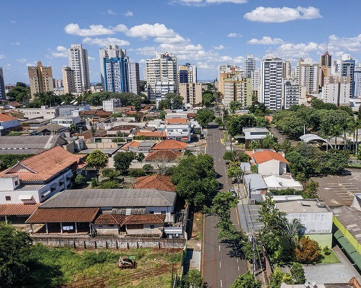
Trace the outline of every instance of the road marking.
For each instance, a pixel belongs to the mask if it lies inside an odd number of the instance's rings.
[[[221,248],[219,244],[219,253],[221,250]]]
[[[220,270],[222,267],[221,262],[219,262]]]
[[[237,268],[238,266],[238,271],[240,271],[240,269],[238,265]]]
[[[223,284],[221,279],[220,282],[220,286],[223,287]]]
[[[237,261],[238,264],[238,258],[236,259]]]

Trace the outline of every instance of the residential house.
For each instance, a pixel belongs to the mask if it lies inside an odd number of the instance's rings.
[[[263,202],[264,198],[267,193],[267,186],[263,179],[262,175],[260,174],[248,174],[243,176],[243,182],[247,191],[249,199],[251,199],[258,202]]]
[[[134,184],[134,188],[137,189],[154,189],[172,192],[176,192],[176,187],[171,181],[171,177],[169,176],[156,174],[156,175],[145,176],[143,177],[139,177],[135,180]]]
[[[294,189],[297,191],[301,191],[303,190],[303,186],[299,181],[295,181],[291,175],[283,175],[281,176],[272,175],[268,176],[264,176],[263,178],[268,188],[268,190],[281,190],[291,188],[289,189]]]
[[[189,143],[191,140],[191,125],[188,121],[187,123],[181,124],[167,124],[165,130],[168,139],[186,142]],[[168,119],[168,121],[171,120],[182,120],[180,119]]]
[[[271,175],[281,175],[286,173],[288,161],[279,153],[273,151],[267,150],[263,150],[265,151],[253,153],[251,157],[254,163],[258,168],[258,173],[259,173],[264,176]]]
[[[167,137],[167,135],[165,131],[144,131],[140,130],[142,131],[138,131],[136,135],[136,139],[153,140],[165,140]]]
[[[0,114],[0,136],[5,135],[12,131],[16,130],[20,130],[19,122],[18,119],[8,115],[4,114]]]
[[[252,142],[256,141],[260,142],[259,141],[265,138],[270,135],[271,135],[270,131],[266,128],[262,127],[253,127],[249,128],[245,127],[241,130],[243,131],[246,148],[249,148]]]
[[[162,141],[153,146],[150,150],[151,152],[160,150],[175,151],[180,151],[184,152],[186,149],[188,145],[185,143],[180,141],[174,140],[166,140]]]
[[[46,106],[42,106],[39,108],[17,108],[16,110],[21,112],[24,113],[25,118],[29,119],[38,118],[49,119],[53,119],[59,116],[59,108],[57,107],[49,107],[45,105]]]
[[[67,128],[72,128],[70,127],[74,126],[76,127],[81,125],[82,121],[82,120],[80,116],[74,116],[71,115],[67,116],[62,116],[56,117],[56,118],[51,120],[52,123],[55,124],[63,126]]]
[[[165,162],[169,163],[171,162],[175,162],[185,154],[181,151],[162,150],[158,150],[156,151],[151,152],[145,157],[144,161],[149,162]]]

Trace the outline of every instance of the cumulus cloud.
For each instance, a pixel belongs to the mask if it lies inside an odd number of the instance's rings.
[[[215,51],[216,50],[223,50],[225,47],[221,44],[222,45],[214,46]]]
[[[212,70],[214,69],[214,65],[210,65],[206,62],[199,62],[195,65],[197,65],[197,68],[203,69]]]
[[[133,16],[133,12],[132,11],[128,11],[123,15],[127,17],[132,17]]]
[[[322,18],[318,9],[314,7],[300,7],[294,8],[284,7],[280,8],[264,7],[260,6],[252,11],[245,14],[244,18],[250,21],[272,23],[281,23],[296,20],[309,20],[311,19]]]
[[[108,9],[106,13],[109,15],[117,15],[117,13],[110,9]]]
[[[74,23],[69,23],[71,24],[66,25],[64,29],[67,34],[85,37],[103,35],[107,35],[114,34],[114,32],[112,29],[104,27],[103,25],[90,25],[89,28],[83,28],[82,30],[78,24]]]
[[[0,54],[0,59],[2,59],[6,57],[2,54]]]
[[[361,50],[361,34],[358,35],[354,37],[339,37],[335,35],[331,35],[330,34],[328,44],[329,42],[329,50],[332,51],[336,52],[340,50],[351,52],[360,52]]]
[[[128,41],[119,39],[117,38],[95,38],[87,37],[82,40],[82,41],[84,44],[93,45],[104,46],[108,45],[113,44],[121,46],[126,46],[131,44]]]
[[[18,46],[22,45],[19,43],[21,42],[11,42],[11,45]]]
[[[241,34],[233,33],[234,32],[230,33],[227,35],[227,37],[232,38],[242,37],[242,35]]]
[[[311,52],[315,52],[320,53],[323,51],[324,47],[322,44],[319,44],[314,42],[311,42],[307,43],[296,43],[298,44],[290,43],[284,43],[278,47],[274,50],[268,51],[269,52],[276,55],[279,57],[292,60],[296,60],[300,58],[304,58],[309,57]]]
[[[176,35],[176,33],[171,29],[167,28],[164,24],[156,23],[154,24],[145,24],[137,25],[132,27],[126,31],[126,35],[132,37],[138,37],[142,38],[153,37],[171,37]]]
[[[32,66],[37,66],[37,61],[32,61],[34,62],[30,62],[26,64],[27,67]]]
[[[272,38],[268,36],[263,36],[262,39],[258,39],[254,38],[248,41],[247,44],[258,45],[276,45],[284,43],[282,42],[284,41],[280,38]]]
[[[55,58],[66,58],[68,57],[67,48],[63,46],[57,46],[55,51],[51,51],[51,56]]]
[[[24,63],[28,61],[24,58],[20,59],[16,59],[17,62],[22,63]]]
[[[213,4],[222,4],[226,3],[239,4],[247,3],[247,0],[174,0],[169,3],[174,4],[176,4],[177,3],[188,6],[205,6]]]

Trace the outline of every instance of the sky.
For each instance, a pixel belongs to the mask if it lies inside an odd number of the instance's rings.
[[[91,82],[96,83],[100,81],[99,49],[108,44],[116,44],[125,49],[131,61],[140,63],[142,79],[145,59],[156,57],[156,53],[165,52],[173,53],[178,58],[178,66],[188,62],[198,66],[198,80],[212,80],[216,78],[218,66],[224,64],[234,64],[242,66],[244,58],[250,53],[260,60],[267,54],[271,54],[296,64],[299,58],[311,57],[318,62],[320,56],[327,48],[334,59],[340,59],[343,53],[348,53],[357,60],[361,59],[361,31],[358,24],[361,1],[357,0],[185,0],[97,0],[63,0],[59,1],[47,0],[2,0],[0,7],[0,67],[3,67],[5,82],[14,84],[18,81],[29,83],[27,68],[41,61],[46,66],[52,66],[54,79],[61,78],[61,67],[68,64],[66,49],[72,44],[80,43],[88,50]]]

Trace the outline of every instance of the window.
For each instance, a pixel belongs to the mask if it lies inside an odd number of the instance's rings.
[[[7,201],[11,201],[11,196],[5,196],[5,200]]]
[[[154,211],[149,211],[149,214],[154,214]]]
[[[15,181],[15,185],[18,186],[19,184],[19,182],[17,181]]]
[[[166,214],[166,211],[161,211],[161,214]]]
[[[154,229],[154,225],[150,225],[150,229]]]

